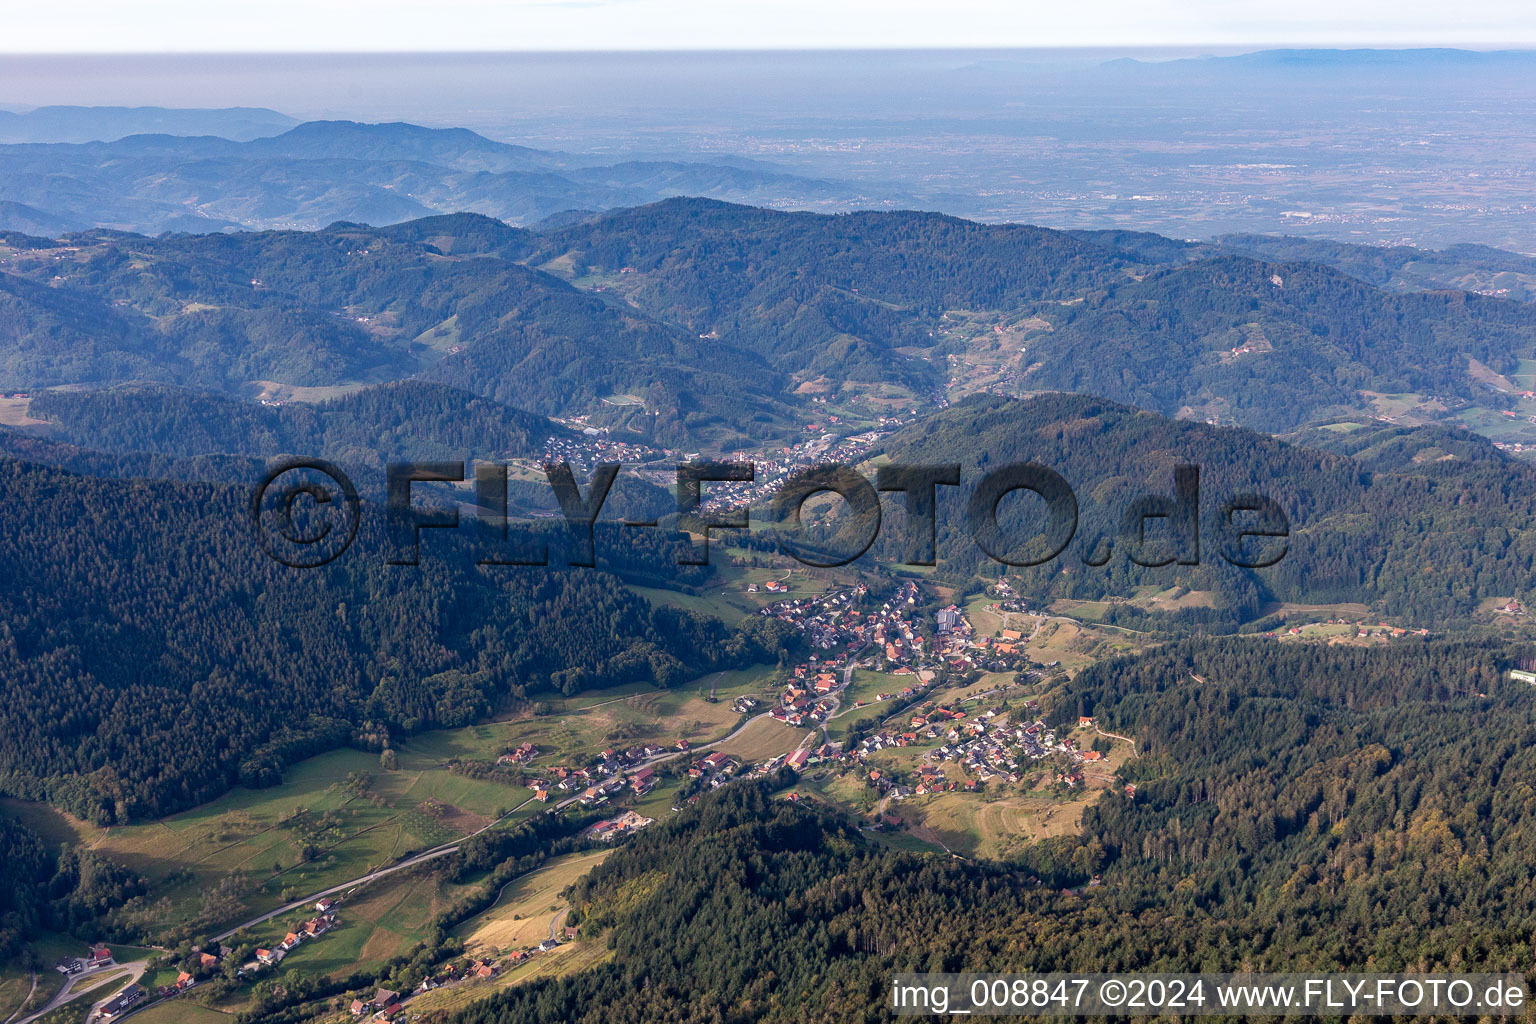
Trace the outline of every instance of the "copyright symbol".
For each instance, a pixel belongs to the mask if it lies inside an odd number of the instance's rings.
[[[360,519],[360,501],[350,478],[331,462],[314,458],[290,458],[272,464],[253,490],[248,512],[251,528],[260,546],[275,561],[293,568],[314,568],[327,564],[346,550],[354,540]]]
[[[1125,983],[1112,979],[1102,983],[1100,990],[1100,1001],[1107,1006],[1119,1006],[1126,1000],[1126,988]]]

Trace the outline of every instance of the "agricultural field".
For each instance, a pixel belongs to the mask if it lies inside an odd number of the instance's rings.
[[[901,818],[914,837],[966,856],[1006,859],[1038,840],[1078,832],[1084,811],[1096,802],[1104,790],[1115,785],[1115,772],[1130,755],[1130,745],[1116,739],[1105,761],[1083,764],[1084,786],[1064,799],[1039,789],[1021,793],[1000,793],[995,786],[984,794],[946,793],[893,802],[887,810]],[[1087,749],[1097,734],[1090,730],[1079,730],[1075,737],[1081,749]]]
[[[301,968],[308,976],[336,978],[347,976],[360,969],[379,967],[426,938],[429,921],[474,886],[448,883],[440,869],[428,864],[387,876],[342,897],[339,902],[337,925],[323,935],[303,942],[284,959],[280,969]],[[314,914],[308,909],[267,923],[249,936],[264,946],[275,945],[289,931]]]
[[[1006,628],[1007,614],[992,610],[990,606],[997,604],[997,599],[982,591],[967,598],[962,608],[965,618],[970,622],[978,637],[995,636],[1001,629]]]
[[[713,749],[735,756],[749,763],[792,752],[812,731],[803,729],[796,729],[768,717],[761,717],[751,722],[736,736],[714,747]]]
[[[826,732],[830,739],[841,740],[855,722],[871,718],[879,720],[893,713],[902,703],[898,700],[879,702],[875,698],[881,693],[898,694],[902,688],[913,685],[918,680],[912,675],[900,675],[856,668],[849,686],[843,693],[839,712],[826,723]]]
[[[410,999],[406,1005],[413,1014],[439,1013],[449,1014],[510,987],[541,978],[556,978],[595,967],[614,956],[602,941],[583,940],[564,944],[550,952],[538,954],[525,964],[503,971],[500,977],[483,981],[473,980],[445,987]],[[349,1022],[355,1018],[342,1014],[326,1021]]]
[[[466,951],[472,954],[483,951],[498,953],[533,946],[551,937],[558,919],[563,919],[566,906],[560,893],[605,860],[613,851],[602,850],[563,856],[555,859],[539,869],[509,883],[494,906],[459,927],[454,934],[465,941]]]
[[[917,681],[916,676],[911,674],[896,674],[864,669],[855,669],[850,684],[842,696],[842,707],[853,707],[861,702],[872,707],[859,710],[878,712],[876,706],[876,698],[880,693],[898,694],[902,688],[913,686]]]
[[[208,1008],[183,997],[154,1004],[133,1015],[134,1024],[234,1024],[235,1015]]]
[[[369,386],[366,382],[353,382],[330,385],[313,386],[295,385],[266,380],[257,380],[249,384],[257,399],[272,401],[318,403],[345,396]]]
[[[0,425],[11,427],[46,426],[48,421],[34,418],[28,415],[30,403],[30,398],[24,398],[0,397]]]
[[[915,838],[940,844],[947,850],[967,856],[1005,858],[1036,840],[1077,831],[1083,811],[1097,799],[1098,792],[1094,791],[1069,801],[1060,801],[1033,795],[988,799],[971,794],[951,793],[911,799],[892,806],[888,811],[901,818]]]
[[[1076,617],[1092,610],[1092,602],[1059,601],[1052,605],[1052,611],[1063,612],[1073,618],[1052,618],[1043,623],[1023,650],[1026,656],[1032,661],[1073,674],[1096,661],[1132,652],[1143,646],[1136,631],[1120,627],[1098,626],[1085,622],[1076,621]]]
[[[144,925],[186,924],[210,928],[280,905],[287,899],[341,882],[462,834],[452,823],[438,820],[416,809],[434,793],[445,792],[465,803],[471,781],[434,771],[445,778],[422,780],[423,771],[384,772],[375,755],[345,749],[321,755],[290,768],[283,785],[265,790],[238,789],[206,805],[156,822],[101,829],[42,805],[8,802],[6,808],[50,839],[66,838],[102,853],[149,878],[157,901]],[[488,822],[489,800],[481,799],[474,822]]]
[[[631,585],[630,589],[654,604],[663,605],[715,616],[728,624],[734,624],[777,601],[810,596],[823,592],[830,585],[827,581],[812,575],[803,568],[760,566],[743,566],[728,564],[731,558],[763,558],[762,553],[728,548],[712,543],[709,557],[715,569],[699,594],[661,588]],[[786,592],[773,593],[764,589],[769,580],[783,582],[788,588]],[[747,589],[754,584],[759,588],[755,593]]]
[[[211,931],[253,915],[482,829],[505,816],[515,822],[540,810],[528,789],[498,779],[477,779],[448,770],[450,759],[488,761],[526,741],[542,751],[535,766],[587,760],[604,747],[652,742],[668,746],[685,737],[696,746],[728,735],[742,720],[730,707],[736,695],[764,692],[775,671],[764,667],[712,674],[670,691],[635,685],[585,694],[564,711],[561,702],[551,702],[551,712],[412,736],[396,749],[395,768],[385,770],[378,755],[354,750],[331,751],[290,767],[281,786],[261,790],[237,789],[210,803],[158,821],[103,829],[41,804],[4,800],[0,807],[38,832],[51,846],[65,841],[93,848],[151,880],[150,905],[123,909],[124,921],[159,932]],[[0,978],[0,994],[11,988]]]

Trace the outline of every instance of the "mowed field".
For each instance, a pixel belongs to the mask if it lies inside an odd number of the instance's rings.
[[[713,544],[709,558],[715,570],[706,586],[700,588],[696,594],[662,588],[631,586],[632,590],[653,604],[665,605],[715,616],[732,625],[778,601],[815,595],[828,589],[827,581],[811,575],[803,568],[734,566],[726,563],[732,554],[749,557],[752,553]],[[788,587],[786,592],[772,593],[764,588],[769,581],[780,581]],[[754,584],[759,588],[755,593],[747,589]]]
[[[713,750],[733,755],[749,763],[792,752],[806,736],[811,734],[810,730],[796,729],[768,717],[764,717],[751,722],[735,737],[713,748]]]
[[[877,701],[877,696],[882,693],[897,695],[902,688],[916,685],[919,680],[915,675],[898,675],[865,669],[855,669],[849,687],[842,693],[839,711],[826,723],[828,736],[836,741],[845,737],[850,726],[856,722],[866,719],[882,720],[895,712],[903,704],[901,699]]]
[[[566,908],[561,892],[606,859],[612,850],[602,850],[562,856],[553,860],[543,867],[508,884],[494,906],[457,928],[454,935],[463,939],[468,952],[482,951],[500,952],[530,947],[550,938],[552,925]]]
[[[239,879],[229,905],[205,908],[210,915],[200,923],[213,926],[280,905],[286,895],[301,895],[348,880],[414,852],[460,836],[466,826],[487,823],[496,803],[512,802],[507,788],[434,771],[428,780],[418,771],[383,772],[375,755],[347,750],[330,752],[292,767],[283,785],[265,790],[238,789],[206,805],[153,823],[100,828],[42,805],[7,802],[2,806],[53,842],[68,840],[96,850],[151,879],[156,897],[168,897],[174,909],[162,925],[189,921],[206,912],[202,897],[230,877]],[[456,808],[470,805],[467,819],[444,821],[416,810],[429,797],[446,798]],[[303,863],[301,852],[307,847],[315,856]]]
[[[135,1014],[132,1019],[138,1024],[233,1024],[236,1018],[234,1014],[222,1012],[204,1007],[186,998],[179,998],[155,1004]]]
[[[1096,626],[1061,618],[1053,618],[1043,623],[1024,649],[1029,659],[1048,666],[1055,665],[1071,675],[1096,661],[1134,651],[1145,645],[1138,641],[1135,632],[1117,627]],[[1102,603],[1057,601],[1052,607],[1067,614],[1091,617],[1102,613],[1107,606]]]
[[[20,399],[8,397],[0,397],[0,425],[13,427],[40,426],[46,425],[47,421],[29,416],[28,411],[30,404],[30,398]]]
[[[921,839],[938,840],[949,850],[966,855],[994,858],[1003,857],[1037,840],[1077,831],[1083,812],[1099,797],[1096,790],[1079,799],[1064,802],[1031,795],[988,799],[969,794],[953,793],[917,798],[893,806],[891,810],[907,823],[913,835]]]
[[[540,751],[531,768],[574,762],[608,747],[654,743],[668,747],[685,738],[695,745],[720,738],[736,728],[741,718],[730,706],[742,694],[766,694],[775,673],[764,667],[716,673],[669,690],[633,686],[583,695],[576,706],[565,709],[552,703],[553,713],[541,716],[528,713],[513,719],[452,730],[439,731],[412,738],[399,752],[401,770],[429,770],[453,758],[483,761],[525,742],[532,742]],[[527,790],[501,790],[526,798]],[[704,699],[714,688],[715,703]]]

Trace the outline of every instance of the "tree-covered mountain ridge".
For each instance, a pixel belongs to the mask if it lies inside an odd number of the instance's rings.
[[[1048,394],[1022,399],[975,395],[889,435],[878,450],[883,462],[924,466],[958,465],[960,485],[936,487],[937,575],[962,586],[1009,571],[1035,601],[1125,599],[1147,585],[1209,593],[1212,603],[1172,615],[1195,629],[1251,629],[1282,604],[1362,604],[1410,625],[1438,628],[1484,618],[1490,598],[1530,600],[1536,571],[1536,548],[1524,526],[1536,513],[1536,470],[1465,430],[1358,425],[1353,431],[1313,430],[1294,443],[1245,429],[1177,420],[1087,395]],[[993,471],[1026,463],[1038,463],[1064,479],[1075,499],[1075,533],[1059,555],[1040,565],[1009,569],[983,551],[966,516],[975,490]],[[1142,498],[1174,499],[1176,468],[1193,466],[1198,475],[1198,543],[1163,519],[1146,520],[1144,544],[1127,536],[1125,515]],[[997,506],[1008,556],[1027,563],[1044,555],[1025,543],[1046,530],[1044,502],[1022,491]],[[1264,525],[1258,515],[1223,516],[1224,502],[1254,494],[1276,503],[1290,532],[1283,542],[1264,544],[1239,539],[1242,527]],[[906,559],[908,528],[904,498],[887,495],[878,540],[863,560],[892,566]],[[849,551],[829,532],[847,518],[836,514],[812,533],[832,551]],[[1112,620],[1142,628],[1143,611],[1119,602],[1107,610]],[[1284,552],[1274,564],[1254,570],[1240,567],[1260,550]]]
[[[1410,395],[1443,409],[1470,405],[1514,412],[1520,400],[1501,379],[1536,354],[1536,305],[1451,289],[1416,291],[1377,286],[1321,262],[1256,258],[1256,247],[1197,246],[1122,233],[1068,233],[1021,225],[991,225],[920,212],[789,213],[700,199],[673,199],[529,232],[473,213],[432,217],[381,228],[342,222],[321,230],[148,237],[97,231],[48,239],[12,233],[0,241],[0,389],[148,381],[238,392],[256,380],[320,387],[420,377],[545,415],[587,415],[665,443],[734,446],[798,432],[825,399],[871,422],[884,410],[925,407],[979,390],[1010,394],[1057,391],[1090,393],[1171,416],[1212,420],[1274,432],[1375,412],[1381,396]]]

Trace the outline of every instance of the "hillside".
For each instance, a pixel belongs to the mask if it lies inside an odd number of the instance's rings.
[[[889,1019],[890,977],[901,972],[1051,972],[1073,963],[1122,972],[1191,972],[1215,968],[1283,972],[1303,960],[1318,970],[1457,970],[1465,961],[1469,931],[1477,934],[1476,963],[1489,970],[1524,970],[1527,924],[1536,914],[1516,838],[1536,831],[1530,806],[1506,782],[1532,772],[1536,711],[1527,687],[1498,680],[1508,651],[1451,644],[1372,653],[1227,642],[1180,645],[1085,671],[1055,705],[1054,721],[1090,712],[1134,736],[1144,753],[1124,771],[1135,797],[1109,793],[1084,816],[1082,833],[1039,842],[1009,864],[892,851],[813,799],[775,799],[773,783],[732,787],[638,836],[576,885],[583,930],[611,929],[612,960],[578,975],[529,981],[441,1020],[461,1024],[599,1022],[617,1001],[634,1024],[681,1020],[873,1022]],[[780,778],[776,785],[807,794],[809,785]]]
[[[261,404],[228,396],[155,385],[121,387],[107,390],[43,392],[29,403],[29,416],[49,421],[49,436],[75,445],[117,452],[150,452],[184,457],[223,454],[266,457],[284,453],[320,454],[375,463],[403,459],[460,461],[470,457],[504,457],[537,454],[548,438],[570,436],[570,432],[546,419],[443,385],[407,381],[367,388],[319,403]]]
[[[1330,415],[1371,408],[1370,394],[1419,393],[1509,405],[1474,378],[1472,361],[1505,374],[1536,352],[1536,309],[1524,303],[1457,291],[1409,292],[1394,278],[1392,291],[1319,263],[1252,258],[1239,248],[1193,246],[1131,232],[1057,232],[1017,225],[985,225],[924,213],[794,214],[681,199],[606,215],[541,234],[530,261],[556,261],[580,284],[616,289],[642,310],[758,352],[776,368],[808,381],[826,375],[843,391],[876,382],[898,382],[920,395],[964,387],[972,368],[990,368],[987,390],[1086,392],[1158,411],[1282,432]]]
[[[149,381],[247,394],[257,381],[326,388],[412,378],[434,381],[544,416],[579,416],[668,445],[736,450],[806,429],[832,401],[842,422],[869,424],[976,393],[1083,392],[1174,416],[1277,432],[1379,414],[1407,423],[1454,421],[1496,437],[1535,443],[1536,400],[1523,398],[1536,349],[1536,304],[1460,290],[1411,291],[1408,279],[1359,267],[1375,284],[1320,262],[1292,260],[1307,247],[1251,243],[1284,261],[1127,232],[1060,232],[1018,225],[985,225],[927,213],[800,214],[694,199],[676,199],[531,232],[473,213],[423,218],[381,228],[341,222],[320,230],[144,237],[100,230],[50,239],[11,232],[0,249],[0,390]],[[514,162],[525,157],[483,140],[460,151],[464,160]],[[430,150],[453,141],[414,129],[404,141]],[[1348,269],[1364,258],[1351,252],[1318,254]],[[330,144],[335,127],[325,127],[313,144]]]
[[[750,353],[678,329],[580,291],[545,273],[483,251],[504,243],[510,228],[481,217],[456,217],[418,223],[403,231],[339,224],[324,231],[149,238],[110,232],[85,233],[56,242],[10,234],[0,273],[0,389],[146,381],[240,392],[259,382],[325,387],[417,376],[544,415],[584,415],[600,411],[599,398],[613,394],[642,395],[645,404],[626,413],[643,433],[680,441],[702,431],[764,435],[784,413],[777,398],[778,378]]]
[[[891,435],[883,450],[895,462],[961,464],[966,488],[942,488],[938,530],[941,571],[959,577],[997,571],[964,530],[963,515],[969,489],[988,469],[1014,462],[1038,461],[1060,473],[1077,493],[1080,526],[1061,558],[1024,574],[1039,594],[1083,598],[1122,594],[1149,582],[1215,591],[1228,625],[1259,615],[1271,602],[1361,602],[1427,627],[1470,617],[1484,598],[1527,594],[1536,568],[1536,548],[1520,525],[1536,514],[1536,471],[1506,458],[1473,435],[1436,430],[1365,430],[1333,443],[1355,457],[1293,445],[1244,430],[1175,421],[1092,397],[1051,395],[1023,401],[978,396]],[[1122,512],[1140,494],[1173,494],[1172,468],[1180,463],[1200,466],[1201,565],[1143,568],[1129,562],[1120,529]],[[1255,492],[1279,502],[1291,526],[1287,555],[1272,568],[1239,571],[1220,559],[1225,533],[1219,506],[1229,495]],[[1039,531],[1032,504],[1003,508],[1001,520],[1023,538]],[[1106,541],[1117,546],[1102,569],[1084,563],[1102,558]],[[1165,558],[1166,542],[1159,541],[1147,556]]]
[[[291,571],[263,555],[245,520],[250,488],[164,481],[92,479],[7,458],[0,462],[0,559],[28,569],[0,580],[0,672],[6,682],[0,784],[6,793],[49,801],[99,823],[167,813],[210,799],[236,784],[270,785],[289,761],[348,743],[375,749],[389,737],[441,725],[463,725],[525,694],[647,679],[663,686],[714,667],[776,657],[784,641],[767,622],[752,620],[733,633],[716,620],[646,603],[606,571],[562,568],[558,537],[552,568],[486,569],[463,531],[430,538],[431,557],[415,568],[387,565],[382,514],[365,505],[357,541],[346,555],[320,570]],[[679,576],[671,540],[626,533],[604,539],[602,546],[626,572],[660,564]]]

